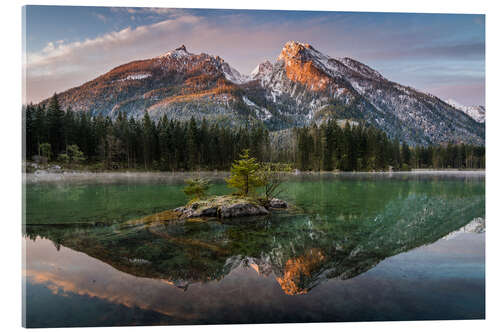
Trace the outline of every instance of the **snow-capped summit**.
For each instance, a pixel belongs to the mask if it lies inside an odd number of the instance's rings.
[[[360,62],[348,57],[343,57],[345,58],[339,58],[338,61],[339,61],[346,66],[367,78],[377,79],[381,80],[385,78],[379,73],[379,72]]]
[[[379,72],[356,60],[349,58],[334,58],[306,43],[291,41],[285,44],[275,62],[265,61],[257,66],[250,75],[243,75],[219,56],[202,53],[198,54],[190,53],[184,45],[155,58],[134,61],[121,65],[82,85],[58,94],[61,107],[89,113],[93,115],[101,114],[112,117],[121,112],[133,117],[142,117],[145,109],[153,120],[157,120],[164,115],[181,120],[188,120],[192,117],[239,126],[254,122],[260,122],[270,130],[284,129],[332,120],[349,121],[368,124],[386,132],[391,139],[397,138],[411,144],[435,144],[450,142],[484,143],[484,107],[463,107],[451,102],[446,103],[436,97],[386,79]]]
[[[207,54],[203,53],[198,55],[188,52],[185,45],[181,45],[181,46],[164,54],[159,58],[164,58],[171,59],[174,61],[180,62],[177,67],[183,67],[188,66],[188,68],[190,64],[196,65],[202,63],[212,63],[218,65],[221,69],[226,79],[236,84],[243,84],[249,80],[248,76],[243,75],[218,56],[211,56]]]
[[[445,102],[450,105],[456,109],[461,111],[463,112],[472,118],[476,121],[480,123],[484,123],[485,121],[485,107],[480,105],[474,106],[465,106],[456,101],[452,99],[449,99]]]
[[[176,58],[190,56],[194,54],[188,52],[185,45],[181,45],[181,46],[164,54],[162,57],[172,57]]]
[[[308,49],[310,50],[314,50],[311,46],[310,44],[298,42],[296,41],[288,41],[284,46],[279,56],[278,55],[278,60],[284,60],[305,55],[306,52],[304,50]]]
[[[273,68],[273,64],[268,60],[266,60],[255,67],[255,69],[251,72],[250,77],[254,80],[258,80],[262,79],[266,77],[271,73]]]
[[[280,111],[280,116],[293,118],[298,124],[314,122],[318,123],[334,118],[361,121],[382,129],[392,137],[397,137],[411,144],[424,144],[449,141],[458,142],[464,141],[479,143],[484,141],[484,129],[473,124],[474,120],[432,96],[388,80],[375,70],[360,62],[350,58],[333,58],[319,51],[310,44],[290,40],[283,47],[266,80],[258,80],[266,92],[266,98]],[[450,127],[445,127],[444,124],[454,124]]]
[[[249,81],[250,79],[251,78],[246,75],[244,75],[240,73],[235,69],[225,62],[222,63],[222,68],[225,78],[230,81],[236,84],[242,84]]]

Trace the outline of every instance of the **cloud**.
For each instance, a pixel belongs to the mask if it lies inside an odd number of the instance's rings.
[[[186,11],[182,9],[176,8],[166,8],[144,7],[110,7],[111,12],[116,13],[124,13],[142,15],[152,15],[173,17],[177,17],[181,16],[186,15]]]
[[[387,49],[379,50],[372,52],[368,52],[364,55],[373,59],[383,59],[390,60],[388,59],[415,58],[435,58],[458,59],[484,59],[485,53],[485,42],[470,42],[468,43],[463,43],[448,45],[427,46],[413,47],[395,47]],[[394,45],[398,46],[399,44]]]
[[[452,83],[453,84],[439,85],[433,86],[435,85],[426,86],[428,92],[429,92],[444,99],[448,99],[450,98],[460,102],[461,104],[468,105],[485,105],[485,86],[484,81],[482,82]]]
[[[100,20],[105,23],[107,22],[107,17],[105,15],[98,13],[93,13],[94,16]]]
[[[110,15],[107,22],[124,19],[131,23],[130,16],[135,16],[135,22],[155,22],[150,24],[127,28],[104,34],[96,38],[69,43],[50,42],[40,51],[27,54],[27,100],[36,102],[101,75],[114,67],[130,61],[155,57],[181,45],[185,44],[190,52],[199,53],[203,52],[220,56],[242,73],[249,73],[260,61],[276,59],[283,44],[289,40],[296,40],[309,42],[322,52],[335,57],[350,56],[375,68],[385,76],[408,86],[417,81],[419,90],[425,90],[424,82],[436,79],[443,85],[463,84],[455,74],[484,79],[484,41],[477,37],[464,41],[457,33],[451,35],[452,26],[444,26],[440,29],[422,28],[394,29],[402,23],[393,18],[384,24],[370,16],[352,16],[336,13],[316,13],[301,17],[296,11],[287,14],[275,12],[207,11],[160,8],[125,8],[115,7],[109,9]],[[418,66],[424,61],[441,68],[435,71]],[[449,37],[448,43],[442,41]]]
[[[49,96],[54,92],[64,90],[76,84],[80,84],[101,74],[115,66],[128,61],[156,56],[182,44],[182,35],[176,33],[180,30],[187,33],[196,27],[201,21],[200,17],[190,16],[183,16],[173,19],[169,19],[146,26],[140,26],[134,29],[130,27],[103,35],[93,39],[69,43],[59,43],[49,42],[41,51],[27,54],[27,61],[26,68],[28,101],[38,101]]]

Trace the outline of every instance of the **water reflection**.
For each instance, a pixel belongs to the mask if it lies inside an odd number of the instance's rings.
[[[26,236],[31,239],[39,237],[51,240],[57,249],[61,246],[85,253],[104,262],[121,271],[135,276],[160,279],[187,289],[188,284],[221,279],[242,263],[265,275],[273,274],[286,294],[304,294],[322,281],[331,278],[349,279],[367,271],[383,259],[425,244],[432,243],[484,213],[484,198],[480,196],[458,197],[434,196],[410,194],[404,199],[392,200],[379,212],[370,216],[338,216],[333,223],[323,216],[304,214],[299,215],[281,214],[255,219],[236,220],[229,224],[223,224],[217,221],[204,222],[182,221],[166,223],[156,222],[141,224],[117,224],[96,226],[78,225],[26,226]]]
[[[229,263],[231,270],[224,278],[191,283],[187,289],[182,283],[156,278],[143,278],[125,273],[101,261],[63,246],[57,250],[49,239],[26,240],[25,246],[29,254],[25,275],[28,285],[28,327],[66,326],[125,325],[282,322],[381,320],[452,319],[484,318],[484,238],[466,237],[461,232],[451,240],[445,240],[387,259],[369,272],[347,280],[333,279],[326,281],[305,295],[288,296],[277,282],[294,281],[296,271],[306,275],[322,261],[323,255],[312,249],[299,260],[287,260],[284,277],[274,275],[273,270],[267,263],[238,260]],[[295,283],[287,284],[295,291]],[[45,287],[49,294],[43,292]]]
[[[160,220],[135,224],[123,222],[136,216],[126,209],[134,210],[133,200],[114,186],[105,190],[98,187],[78,186],[78,215],[91,221],[93,212],[86,211],[94,202],[89,193],[93,191],[99,195],[128,198],[125,203],[118,201],[108,204],[122,212],[121,223],[52,223],[61,220],[58,212],[42,211],[43,205],[31,208],[24,230],[27,257],[24,273],[28,286],[27,300],[31,326],[65,326],[86,325],[76,307],[70,316],[78,317],[44,324],[46,306],[33,304],[44,294],[46,304],[62,304],[61,297],[80,306],[90,299],[126,307],[118,309],[105,308],[111,313],[104,318],[88,316],[88,325],[112,325],[280,322],[484,318],[484,238],[468,238],[463,233],[484,231],[484,181],[466,179],[382,180],[338,179],[328,176],[323,180],[289,182],[285,196],[304,210],[300,214],[282,213],[257,218],[234,220],[230,223],[185,221],[165,223]],[[130,191],[130,195],[149,193],[153,206],[164,200],[175,207],[177,198],[157,199],[153,194],[173,192],[148,184]],[[62,204],[69,200],[55,196],[47,198],[50,207],[56,199]],[[383,304],[374,305],[373,297],[384,299]],[[43,193],[57,189],[35,188]],[[422,253],[426,253],[425,260],[419,261]],[[396,260],[402,256],[408,261]]]

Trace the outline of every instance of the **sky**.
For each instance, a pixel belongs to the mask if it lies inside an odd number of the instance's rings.
[[[485,105],[485,16],[468,14],[439,14],[283,11],[233,10],[58,6],[26,6],[25,10],[24,47],[26,78],[26,102],[37,102],[54,94],[82,84],[124,63],[158,56],[184,44],[191,53],[206,53],[219,56],[243,74],[248,74],[263,60],[275,61],[285,43],[290,40],[308,43],[321,52],[332,57],[351,57],[377,70],[388,79],[446,99],[452,99],[464,105]]]

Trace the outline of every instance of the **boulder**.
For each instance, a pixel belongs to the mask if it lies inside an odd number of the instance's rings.
[[[210,217],[216,217],[217,215],[217,207],[208,207],[210,208],[206,208],[200,211],[201,215],[201,216]]]
[[[196,204],[194,204],[191,206],[179,207],[174,209],[175,212],[177,212],[181,213],[183,217],[187,218],[204,217],[216,217],[217,215],[217,207],[211,207],[198,209],[200,205]]]
[[[268,202],[260,204],[258,200],[232,196],[218,196],[197,201],[185,206],[176,208],[172,211],[179,213],[182,218],[190,218],[217,217],[220,219],[224,219],[236,217],[246,217],[251,216],[266,215],[270,213],[268,209],[281,209],[288,208],[288,204],[284,201],[280,199],[274,198]]]
[[[221,206],[218,211],[218,216],[223,219],[226,218],[241,217],[250,216],[265,215],[270,214],[268,210],[262,206],[251,203],[237,203],[237,204]]]
[[[283,200],[275,198],[274,198],[269,201],[269,207],[272,208],[288,208],[288,203]]]

